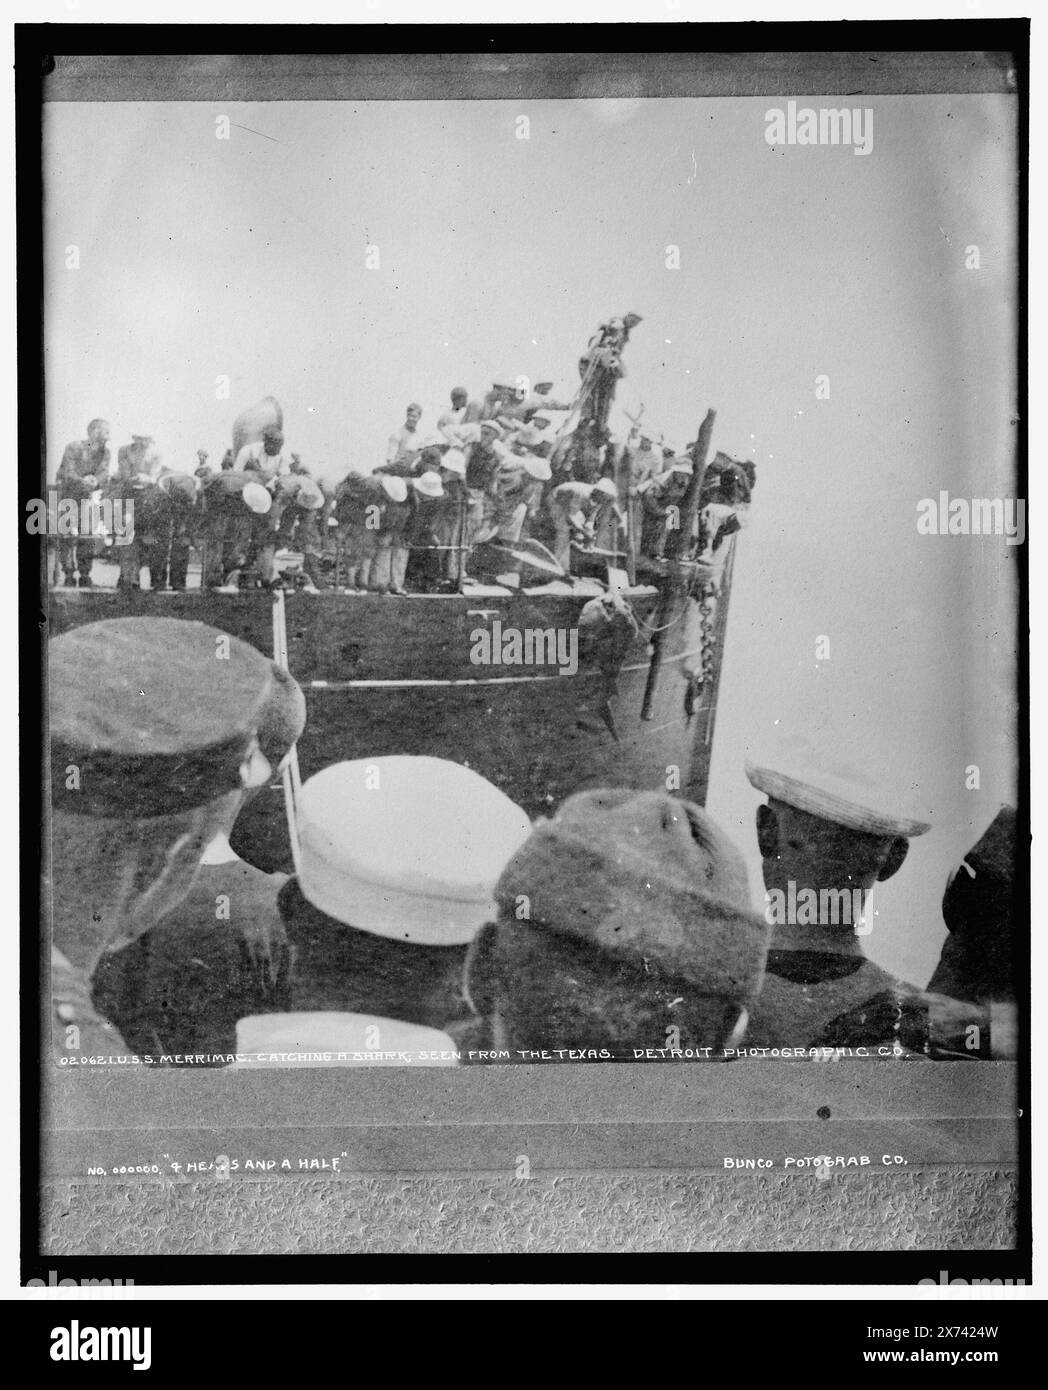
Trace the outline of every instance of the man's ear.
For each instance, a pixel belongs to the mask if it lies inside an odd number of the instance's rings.
[[[495,1009],[498,994],[496,951],[498,928],[495,923],[485,923],[468,947],[464,971],[465,993],[468,1001],[479,1017],[486,1017]]]
[[[907,856],[909,844],[907,838],[896,838],[891,842],[884,862],[877,876],[877,881],[884,881],[892,877],[901,867]]]
[[[778,843],[778,820],[775,812],[770,805],[765,804],[758,807],[756,813],[756,826],[758,843],[762,859],[773,859],[777,853]]]

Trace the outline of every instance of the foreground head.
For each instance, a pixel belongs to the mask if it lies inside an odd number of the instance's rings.
[[[123,618],[84,625],[55,639],[49,650],[49,731],[53,824],[51,869],[55,940],[61,949],[80,957],[127,941],[147,930],[189,892],[203,848],[219,831],[228,831],[245,793],[267,781],[271,771],[256,735],[274,684],[272,664],[247,644],[203,624],[163,618]]]
[[[526,814],[486,779],[457,764],[429,757],[381,757],[331,766],[305,782],[300,803],[301,868],[299,876],[282,889],[279,903],[296,956],[294,995],[305,1007],[375,1014],[438,1027],[468,1018],[463,979],[466,947],[481,924],[494,914],[494,886],[507,859],[525,840],[531,827]]]
[[[407,406],[406,415],[406,424],[409,429],[414,429],[419,422],[422,416],[422,407],[417,403],[412,402]]]
[[[962,1000],[1003,1001],[1015,999],[1014,942],[1017,920],[1015,893],[1015,871],[1017,856],[1016,809],[1006,805],[949,877],[942,903],[943,918],[949,934],[943,945],[938,965],[927,989]]]
[[[634,1050],[668,1045],[720,1047],[739,1033],[762,980],[769,926],[749,908],[744,864],[738,851],[701,808],[662,793],[607,790],[580,793],[568,799],[551,821],[540,822],[504,871],[498,887],[499,917],[478,934],[467,963],[467,989],[476,1012],[488,1020],[492,1045],[514,1049],[605,1048],[616,1056],[631,1057]]]
[[[97,418],[90,421],[87,430],[87,437],[89,442],[97,446],[102,446],[107,442],[110,436],[110,423],[102,418]]]

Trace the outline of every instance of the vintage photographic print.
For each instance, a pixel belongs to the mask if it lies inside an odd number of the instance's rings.
[[[268,1096],[329,1096],[326,1124],[341,1123],[340,1096],[466,1095],[483,1112],[482,1073],[601,1096],[678,1085],[733,1120],[788,1119],[773,1142],[710,1140],[710,1168],[828,1178],[940,1161],[1015,1168],[1028,963],[1023,607],[1026,545],[1020,328],[1021,92],[1015,52],[693,53],[107,55],[97,42],[88,55],[54,57],[40,82],[43,458],[24,526],[38,548],[45,644],[41,1062],[53,1131],[42,1173],[128,1182],[343,1170],[348,1145],[295,1149],[265,1136]],[[854,1124],[886,1114],[876,1145],[818,1123],[821,1084],[849,1094]],[[233,1112],[255,1137],[175,1148],[174,1129],[215,1133]],[[115,1134],[141,1087],[158,1129]]]

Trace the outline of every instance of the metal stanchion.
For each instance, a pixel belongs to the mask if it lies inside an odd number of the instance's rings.
[[[292,856],[296,874],[300,874],[301,864],[301,853],[298,829],[298,803],[302,789],[296,744],[292,746],[284,764],[282,779]],[[273,622],[273,659],[279,667],[290,675],[287,647],[285,596],[283,589],[276,589],[274,593]]]

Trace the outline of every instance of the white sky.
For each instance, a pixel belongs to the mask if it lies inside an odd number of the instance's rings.
[[[219,461],[238,410],[271,392],[283,403],[288,444],[323,477],[375,466],[409,399],[421,400],[429,427],[458,383],[480,394],[496,372],[552,377],[570,393],[578,354],[601,319],[633,309],[645,317],[631,338],[620,400],[683,445],[711,404],[718,412],[713,446],[759,463],[753,521],[739,551],[709,804],[756,866],[752,792],[741,775],[744,745],[782,720],[860,744],[931,807],[938,825],[873,901],[880,914],[869,952],[922,985],[938,957],[944,876],[1013,790],[1011,589],[1016,553],[997,538],[918,537],[915,506],[922,496],[1014,496],[1014,104],[1006,97],[856,97],[873,110],[873,152],[858,158],[847,148],[768,147],[763,133],[772,98],[599,102],[53,104],[45,113],[48,472],[94,414],[112,421],[114,450],[134,432],[154,434],[166,463],[191,469],[199,446]],[[982,790],[964,791],[964,766],[981,764]],[[831,661],[814,662],[816,636],[830,636]],[[365,245],[379,246],[381,269],[365,269]],[[228,142],[215,139],[217,115],[234,122]],[[815,400],[818,373],[830,376],[830,400]],[[215,399],[217,376],[231,377],[231,399]],[[665,269],[668,245],[680,247],[681,270]],[[517,116],[530,118],[530,141],[514,138]],[[79,246],[80,269],[64,268],[66,246]],[[967,246],[979,246],[981,269],[965,269]]]

